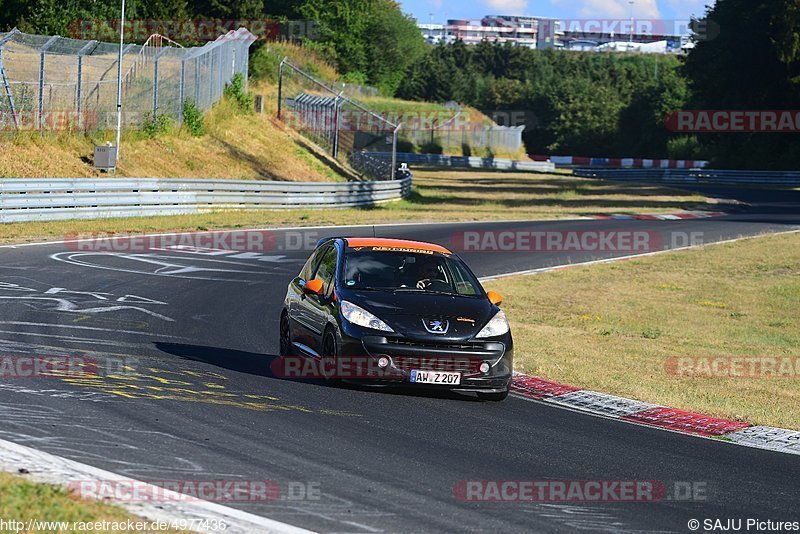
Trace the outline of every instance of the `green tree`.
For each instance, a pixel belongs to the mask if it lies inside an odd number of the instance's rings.
[[[719,0],[700,23],[708,27],[719,27],[719,33],[712,39],[700,40],[687,58],[684,70],[689,79],[694,96],[691,104],[694,109],[796,109],[800,98],[800,8],[796,0]],[[784,133],[721,133],[698,135],[701,146],[711,154],[713,165],[734,168],[752,168],[759,167],[787,169],[800,167],[800,135]]]
[[[342,73],[358,72],[365,73],[367,68],[367,44],[365,40],[366,30],[368,26],[373,0],[306,0],[299,10],[302,16],[314,21],[319,25],[320,41],[311,41],[307,43],[321,52],[330,60],[334,62]]]
[[[365,32],[367,81],[380,89],[383,93],[391,95],[395,94],[410,65],[425,53],[425,43],[415,21],[402,13],[399,4],[391,0],[374,0]]]
[[[191,12],[197,18],[211,18],[231,20],[255,19],[263,17],[264,9],[264,0],[197,0],[192,3]],[[155,3],[161,0],[151,0]]]

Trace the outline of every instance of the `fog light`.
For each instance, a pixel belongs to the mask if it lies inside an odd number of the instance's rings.
[[[491,367],[489,363],[487,362],[482,362],[479,368],[480,372],[484,374],[488,373]]]
[[[383,356],[378,359],[378,367],[383,369],[384,368],[388,367],[390,362],[389,358],[385,356]]]

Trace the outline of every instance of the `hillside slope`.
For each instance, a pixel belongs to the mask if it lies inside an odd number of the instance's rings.
[[[196,138],[176,127],[154,138],[149,138],[136,131],[126,133],[122,140],[118,176],[153,177],[248,179],[291,181],[324,181],[345,179],[346,174],[337,170],[333,162],[304,143],[302,139],[275,126],[268,115],[244,115],[237,113],[234,104],[224,100],[205,116],[206,134]],[[113,138],[113,132],[98,133],[87,136],[78,133],[44,134],[29,132],[12,137],[0,137],[0,177],[86,177],[102,175],[92,167],[93,147]]]

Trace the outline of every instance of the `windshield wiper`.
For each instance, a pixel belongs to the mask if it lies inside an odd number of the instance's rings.
[[[415,288],[395,288],[392,292],[418,292],[432,294],[452,295],[456,295],[456,293],[432,290]]]

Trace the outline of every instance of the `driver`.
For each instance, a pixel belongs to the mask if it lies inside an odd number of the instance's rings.
[[[422,262],[419,266],[417,272],[418,280],[415,285],[419,289],[426,289],[435,281],[444,281],[442,278],[442,273],[439,267],[439,263],[433,259],[429,259]]]

